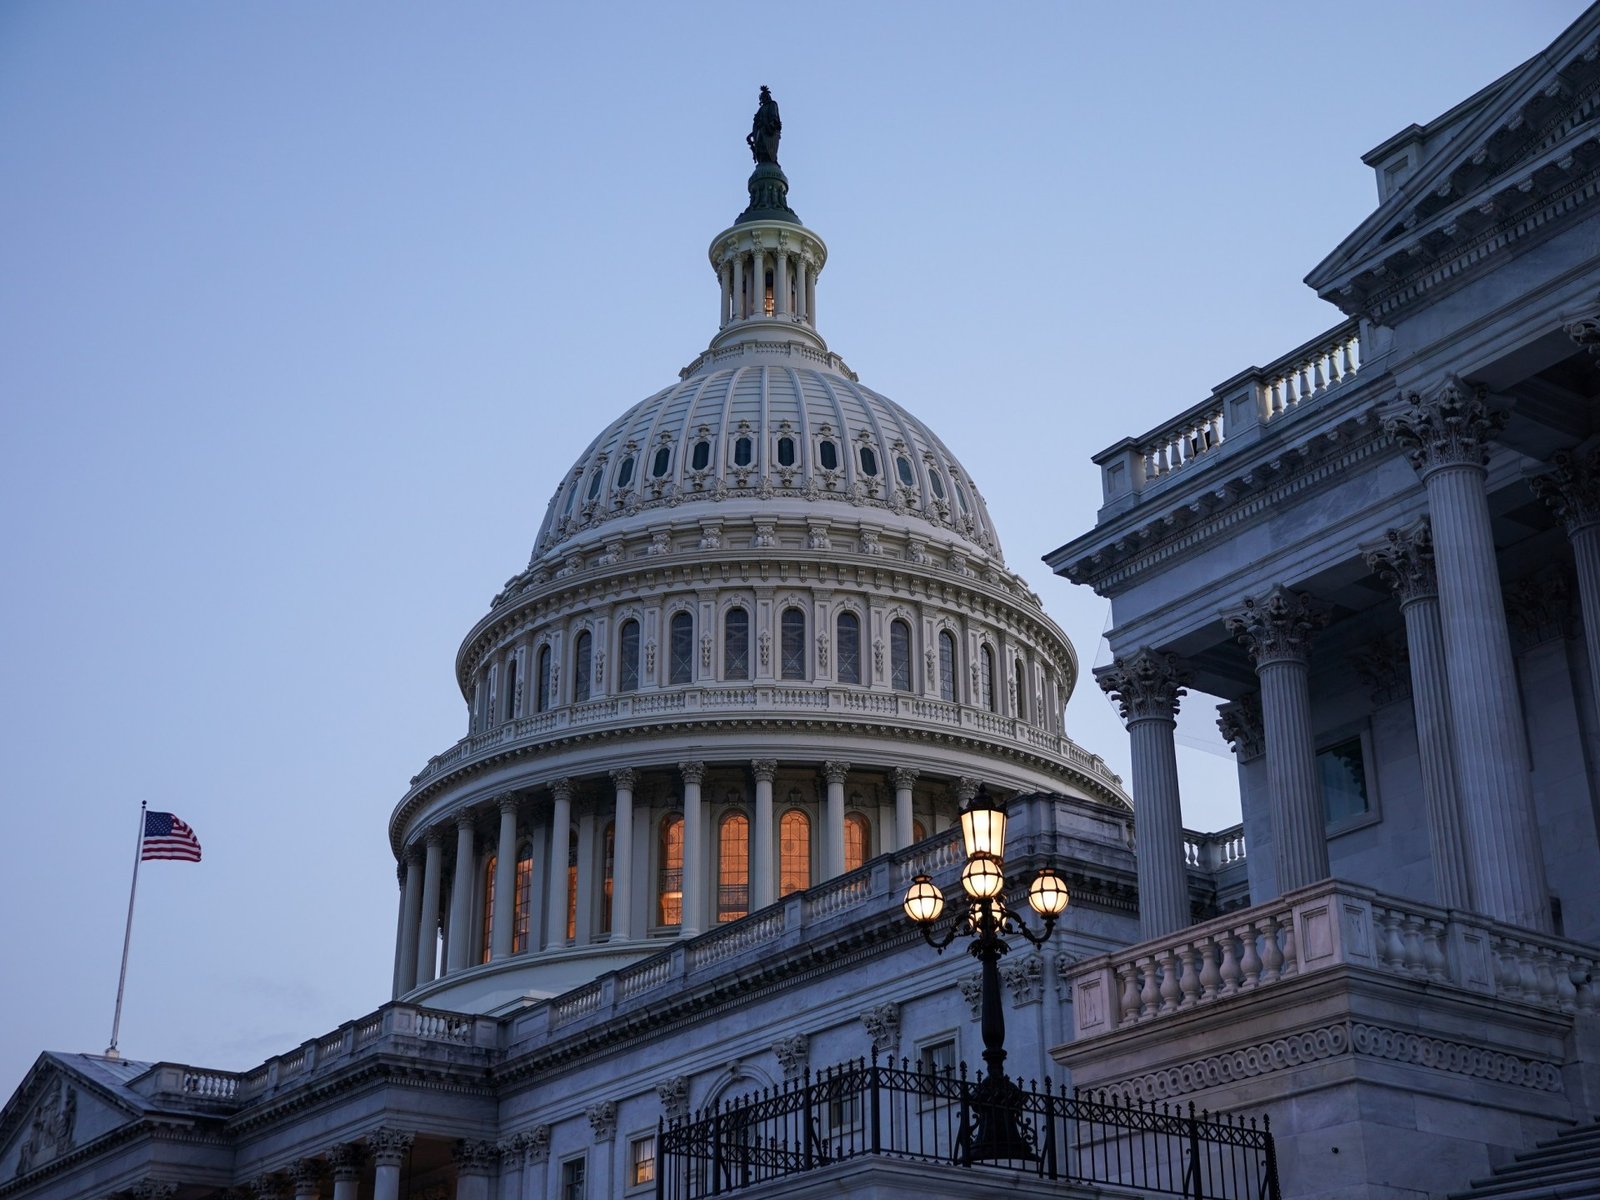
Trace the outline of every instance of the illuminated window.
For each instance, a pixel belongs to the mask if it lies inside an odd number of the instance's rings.
[[[837,470],[839,465],[838,447],[832,440],[821,442],[819,446],[819,461],[822,468],[826,470]]]
[[[574,647],[574,702],[581,702],[589,700],[591,695],[592,662],[592,636],[587,630],[577,636]]]
[[[806,679],[806,656],[805,649],[806,627],[805,615],[801,609],[791,607],[784,610],[781,619],[780,656],[782,678],[800,680]]]
[[[807,889],[810,884],[811,832],[809,819],[806,814],[798,810],[790,810],[783,815],[780,822],[780,896]]]
[[[914,820],[912,828],[914,843],[919,843],[927,838],[926,828],[920,820]]]
[[[638,621],[630,619],[622,624],[619,635],[618,672],[618,688],[622,691],[632,691],[638,689],[640,681],[640,629]]]
[[[670,624],[670,652],[669,683],[674,684],[686,684],[692,682],[694,653],[693,618],[688,612],[679,612],[672,617]]]
[[[612,906],[614,871],[615,824],[608,822],[605,827],[603,839],[603,871],[601,932],[610,933],[612,928]]]
[[[796,446],[795,439],[789,436],[779,437],[777,444],[777,463],[783,467],[791,467],[795,465],[796,459]]]
[[[918,1068],[925,1073],[948,1077],[954,1075],[957,1066],[955,1043],[953,1039],[946,1039],[926,1044],[920,1048],[918,1056]]]
[[[516,867],[514,894],[513,938],[512,953],[517,954],[527,952],[529,945],[529,936],[532,871],[533,866],[530,846],[524,845],[520,851]]]
[[[628,1161],[628,1172],[629,1186],[639,1186],[654,1182],[656,1177],[656,1135],[650,1134],[633,1139],[630,1143]]]
[[[942,630],[939,635],[938,641],[939,649],[939,658],[938,662],[940,695],[941,699],[952,702],[956,699],[955,686],[955,673],[956,645],[954,636],[947,630]]]
[[[660,925],[680,925],[682,921],[682,902],[684,833],[682,816],[674,814],[663,819],[660,829],[660,852],[658,882]]]
[[[749,677],[749,614],[742,606],[728,609],[724,619],[724,678],[731,680],[743,680]]]
[[[891,684],[894,689],[902,691],[912,691],[911,648],[911,632],[909,624],[902,620],[897,619],[891,623],[890,637]]]
[[[507,659],[504,688],[503,719],[510,720],[516,716],[516,684],[518,672],[518,657],[514,655]]]
[[[994,659],[992,649],[986,644],[980,647],[979,666],[979,705],[990,711],[996,711],[996,705],[994,685]]]
[[[775,311],[774,302],[773,275],[771,271],[766,271],[764,279],[764,304],[763,311],[766,316],[773,316]]]
[[[548,644],[540,648],[537,663],[537,691],[536,710],[542,712],[548,709],[552,702],[551,690],[552,678],[552,652]]]
[[[705,470],[709,465],[710,452],[711,448],[708,440],[702,439],[695,442],[692,449],[691,470]]]
[[[490,856],[486,862],[484,888],[480,962],[486,963],[490,961],[492,950],[492,932],[497,856]]]
[[[576,940],[577,894],[578,886],[578,830],[574,827],[570,832],[567,871],[567,906],[566,939],[569,943]]]
[[[861,681],[860,672],[861,661],[860,646],[860,620],[854,612],[841,612],[836,620],[837,648],[837,670],[838,682],[858,685]]]
[[[870,828],[867,817],[860,813],[853,812],[846,815],[844,827],[845,841],[845,853],[844,868],[846,872],[860,868],[866,861],[869,856]]]
[[[735,920],[746,915],[749,907],[748,868],[749,856],[748,834],[749,830],[748,820],[741,814],[735,813],[727,816],[722,822],[719,833],[718,898],[718,922]]]

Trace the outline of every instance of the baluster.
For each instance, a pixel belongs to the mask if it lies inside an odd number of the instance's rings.
[[[1154,961],[1149,955],[1136,959],[1136,966],[1142,974],[1142,985],[1139,995],[1141,1020],[1152,1018],[1156,1014],[1160,998],[1157,981]]]
[[[1282,926],[1283,931],[1282,948],[1283,961],[1280,970],[1280,978],[1287,979],[1298,974],[1298,951],[1292,910],[1286,917]]]
[[[1402,918],[1404,957],[1405,970],[1413,975],[1422,975],[1426,973],[1421,942],[1422,919],[1414,914],[1404,914]]]
[[[1222,437],[1222,412],[1217,412],[1210,416],[1207,427],[1208,442],[1206,448],[1212,448],[1220,444]]]
[[[1236,957],[1235,935],[1230,931],[1224,931],[1219,940],[1221,951],[1221,961],[1219,971],[1221,981],[1217,995],[1222,996],[1229,996],[1239,991],[1242,972]]]
[[[1275,982],[1280,978],[1283,959],[1277,936],[1279,925],[1276,917],[1269,914],[1260,919],[1256,924],[1263,934],[1261,954],[1263,968],[1260,981],[1263,985]]]
[[[1518,984],[1523,998],[1537,1002],[1542,995],[1534,959],[1534,947],[1530,942],[1516,943],[1518,958]]]
[[[1236,931],[1242,946],[1242,957],[1240,965],[1242,976],[1239,990],[1251,990],[1260,984],[1263,964],[1257,952],[1256,940],[1257,934],[1253,925],[1247,924]]]
[[[1201,988],[1199,977],[1195,963],[1196,953],[1195,944],[1191,942],[1184,945],[1178,952],[1181,966],[1179,981],[1179,988],[1181,995],[1178,1006],[1183,1008],[1192,1007],[1197,1001]]]
[[[1342,348],[1342,360],[1343,374],[1347,377],[1359,371],[1359,365],[1353,365],[1351,351],[1353,345],[1358,346],[1358,335],[1354,335],[1346,339]]]
[[[1116,969],[1118,979],[1122,986],[1119,1004],[1121,1017],[1118,1025],[1131,1023],[1138,1018],[1140,999],[1134,965],[1130,962],[1119,965]]]
[[[1395,973],[1402,973],[1405,969],[1405,950],[1404,943],[1400,930],[1400,915],[1393,909],[1383,909],[1381,918],[1384,932],[1383,948],[1382,952],[1385,966]]]
[[[1336,386],[1342,378],[1338,357],[1341,343],[1334,343],[1327,349],[1326,354],[1328,370],[1329,386]]]
[[[1521,977],[1513,945],[1509,941],[1497,941],[1492,944],[1492,948],[1497,957],[1497,979],[1500,994],[1508,998],[1521,998]]]
[[[1443,948],[1445,927],[1443,922],[1435,919],[1427,919],[1424,930],[1423,955],[1424,967],[1429,978],[1435,981],[1444,982],[1448,980],[1446,959]]]
[[[1574,955],[1563,952],[1552,956],[1552,969],[1558,1003],[1562,1011],[1570,1013],[1576,1011],[1576,989],[1572,982],[1572,965],[1575,961]]]
[[[1215,955],[1216,939],[1209,934],[1198,939],[1197,948],[1201,964],[1198,980],[1201,990],[1200,1001],[1211,1001],[1217,998],[1221,979]]]
[[[1280,391],[1282,379],[1274,379],[1268,385],[1269,419],[1281,415],[1284,409],[1283,398]]]
[[[1161,998],[1159,1012],[1163,1014],[1171,1013],[1177,1009],[1180,994],[1177,961],[1180,953],[1169,948],[1159,951],[1157,958],[1162,977],[1159,990]]]
[[[1552,954],[1545,948],[1529,942],[1528,947],[1534,963],[1538,991],[1540,998],[1547,1006],[1556,1007],[1559,1003],[1559,994],[1552,967]]]

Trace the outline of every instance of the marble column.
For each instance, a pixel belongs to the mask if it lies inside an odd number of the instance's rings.
[[[907,768],[895,768],[891,774],[895,795],[894,822],[894,848],[898,850],[907,848],[914,843],[913,812],[913,796],[914,786],[919,774],[918,770]]]
[[[704,762],[686,762],[678,763],[683,782],[684,834],[680,937],[692,937],[703,929],[708,870],[706,859],[705,815],[701,797],[701,789],[705,772]]]
[[[373,1200],[399,1200],[401,1172],[414,1139],[411,1134],[389,1129],[380,1129],[368,1136],[368,1143],[372,1153],[375,1170]]]
[[[786,318],[789,314],[788,289],[788,255],[780,250],[774,257],[774,289],[775,315]]]
[[[322,1164],[318,1159],[307,1158],[298,1160],[292,1166],[293,1192],[295,1200],[319,1200],[321,1192]]]
[[[489,1178],[498,1157],[498,1147],[492,1142],[465,1139],[457,1142],[452,1151],[452,1157],[456,1166],[456,1181],[455,1200],[489,1200]]]
[[[1099,687],[1118,702],[1129,736],[1132,755],[1132,794],[1135,810],[1136,858],[1141,940],[1150,940],[1187,927],[1192,923],[1175,746],[1175,718],[1189,675],[1175,655],[1145,648],[1094,672]]]
[[[549,868],[546,909],[546,949],[554,949],[566,946],[569,908],[568,899],[568,873],[571,844],[571,806],[573,787],[571,779],[561,778],[550,784],[552,797],[550,839],[548,858]]]
[[[731,262],[724,262],[719,272],[721,287],[721,309],[719,326],[726,326],[732,318],[733,306],[733,267]]]
[[[807,320],[814,326],[816,325],[815,304],[815,287],[816,275],[819,268],[814,267],[806,274],[806,298],[805,303]]]
[[[1572,545],[1589,669],[1589,678],[1595,711],[1600,713],[1600,446],[1592,446],[1584,452],[1559,452],[1553,456],[1553,471],[1530,480],[1534,490],[1551,508],[1562,523]]]
[[[809,263],[802,257],[797,259],[797,268],[798,274],[796,292],[798,305],[800,310],[797,315],[803,320],[810,322],[810,314],[807,296],[809,287]]]
[[[516,1134],[502,1141],[497,1147],[500,1159],[499,1188],[500,1200],[522,1200],[523,1176],[529,1138],[526,1134]]]
[[[755,782],[755,800],[751,842],[751,911],[773,904],[775,897],[775,880],[774,857],[775,852],[773,787],[778,765],[775,759],[753,760],[752,766]]]
[[[615,788],[610,939],[614,942],[632,940],[632,899],[634,831],[633,793],[637,783],[638,773],[630,767],[610,772]]]
[[[825,762],[822,769],[826,785],[826,797],[824,821],[825,854],[824,865],[825,879],[843,874],[845,859],[845,835],[844,831],[845,801],[845,783],[851,765],[847,762],[830,760]]]
[[[1450,732],[1450,701],[1430,526],[1425,517],[1407,528],[1388,530],[1383,542],[1362,548],[1367,564],[1396,592],[1405,624],[1420,766],[1438,903],[1445,907],[1470,908],[1472,904]]]
[[[412,989],[416,979],[418,926],[420,918],[422,882],[422,866],[418,855],[407,847],[402,860],[403,882],[401,893],[401,913],[393,988],[395,998]]]
[[[362,1158],[360,1147],[350,1142],[333,1146],[328,1153],[334,1183],[332,1200],[357,1200],[359,1192]]]
[[[493,959],[501,959],[512,955],[514,939],[518,801],[514,794],[500,796],[498,803],[500,820],[494,879],[494,904],[491,919],[491,954]]]
[[[733,320],[739,320],[745,316],[744,301],[744,256],[742,252],[733,259]]]
[[[459,971],[470,965],[473,957],[471,950],[475,940],[472,935],[473,887],[475,875],[475,824],[472,812],[462,812],[457,819],[457,843],[453,883],[451,895],[447,968],[449,972]]]
[[[437,974],[438,934],[442,861],[443,829],[429,829],[425,837],[425,862],[418,930],[415,987],[433,981]]]
[[[1485,485],[1489,438],[1504,424],[1505,416],[1488,410],[1483,390],[1452,377],[1426,399],[1413,393],[1385,414],[1384,428],[1405,448],[1427,491],[1436,564],[1456,766],[1473,900],[1479,911],[1497,919],[1547,933],[1552,927],[1532,788],[1524,722],[1498,572]]]
[[[1316,765],[1310,715],[1309,684],[1309,651],[1312,632],[1327,623],[1328,611],[1310,597],[1278,585],[1261,598],[1246,599],[1242,608],[1225,617],[1227,630],[1247,647],[1259,678],[1280,892],[1287,892],[1328,878],[1329,866],[1325,832],[1325,811]]]
[[[765,316],[765,278],[767,257],[764,251],[758,249],[753,255],[752,308],[751,316],[760,317]]]

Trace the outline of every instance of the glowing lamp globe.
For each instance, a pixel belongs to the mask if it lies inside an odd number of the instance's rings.
[[[1039,914],[1048,917],[1059,917],[1068,906],[1070,898],[1064,882],[1056,872],[1049,868],[1042,868],[1029,885],[1028,896],[1029,904]]]
[[[985,786],[981,786],[960,817],[965,850],[969,859],[981,854],[1003,859],[1005,847],[1006,817],[1004,811],[991,800]]]
[[[964,888],[970,897],[981,900],[993,898],[1001,893],[1004,887],[1003,863],[996,855],[979,853],[972,856],[963,868],[961,879]]]
[[[943,911],[945,901],[942,892],[926,873],[915,876],[907,892],[903,905],[904,910],[909,919],[920,925],[926,925],[937,919]]]

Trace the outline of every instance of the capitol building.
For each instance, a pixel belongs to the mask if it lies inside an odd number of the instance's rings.
[[[1600,211],[1600,8],[1535,57],[1426,125],[1410,125],[1368,154],[1379,205],[1307,278],[1338,313],[1330,330],[1219,385],[1169,421],[1096,454],[1105,504],[1045,556],[1054,571],[1111,599],[1113,662],[1084,679],[1077,652],[1006,558],[979,485],[939,433],[860,380],[822,335],[828,246],[791,208],[776,103],[765,90],[753,124],[748,205],[709,242],[708,343],[666,388],[610,416],[555,486],[528,559],[462,640],[455,664],[464,734],[412,777],[386,823],[397,872],[391,1001],[244,1071],[46,1051],[0,1113],[0,1200],[490,1200],[730,1196],[1328,1197],[1600,1195],[1600,590]],[[1243,824],[1221,832],[1185,829],[1173,731],[1188,688],[1225,699],[1217,718],[1237,757]],[[1067,735],[1068,698],[1103,689],[1122,709],[1133,753],[1127,781]],[[974,853],[973,821],[994,798],[1006,827],[994,854]],[[907,894],[935,888],[949,906],[918,929]],[[962,925],[968,907],[1007,914],[997,931]],[[1000,1024],[1013,1084],[992,1069]],[[1071,895],[1058,918],[1038,881]]]

